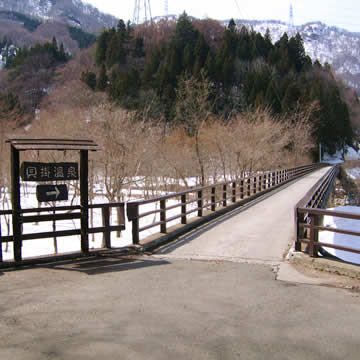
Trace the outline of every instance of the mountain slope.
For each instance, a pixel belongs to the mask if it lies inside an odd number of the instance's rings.
[[[294,36],[298,32],[301,34],[307,54],[314,60],[318,59],[323,64],[327,62],[330,64],[338,76],[344,80],[346,84],[356,89],[360,96],[360,33],[354,33],[335,27],[331,27],[319,22],[315,22],[309,23],[299,26],[290,27],[285,23],[278,21],[259,21],[235,20],[238,26],[244,25],[264,35],[269,28],[273,42],[279,40],[282,35],[287,32],[289,36]]]
[[[47,20],[61,22],[65,22],[70,25],[80,27],[85,31],[92,33],[99,33],[103,27],[107,28],[116,25],[118,20],[113,16],[101,13],[99,10],[88,4],[86,4],[79,0],[0,0],[0,10],[5,10],[12,11],[32,16],[42,20]]]

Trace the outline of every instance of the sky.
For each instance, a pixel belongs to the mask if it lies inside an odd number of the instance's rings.
[[[360,32],[360,0],[220,0],[216,1],[212,0],[168,0],[168,13],[177,15],[185,11],[189,15],[200,18],[204,18],[209,17],[214,19],[223,20],[233,18],[264,20],[280,20],[289,23],[290,7],[292,3],[295,26],[314,21],[320,21],[330,25],[337,26],[353,32]],[[115,16],[124,20],[132,20],[136,0],[83,0],[83,2],[88,3],[96,7],[101,11]],[[165,4],[166,0],[137,0],[143,5],[145,1],[150,3],[152,17],[165,15]]]

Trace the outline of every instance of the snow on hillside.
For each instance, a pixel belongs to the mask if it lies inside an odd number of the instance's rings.
[[[302,25],[292,27],[285,23],[278,21],[260,21],[236,20],[237,26],[245,25],[264,35],[269,28],[271,36],[273,42],[278,41],[286,31],[289,37],[296,35],[299,32],[303,39],[306,52],[313,60],[319,60],[321,64],[329,63],[337,74],[342,77],[348,85],[355,88],[360,94],[360,33],[352,33],[336,27],[332,27],[319,22],[312,22]]]
[[[323,162],[327,163],[332,164],[342,163],[345,159],[345,161],[352,160],[360,160],[360,150],[356,151],[353,147],[346,146],[345,151],[339,150],[334,154],[331,155],[327,153],[324,154],[323,158]]]

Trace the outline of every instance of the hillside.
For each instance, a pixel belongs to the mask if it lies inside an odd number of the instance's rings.
[[[12,11],[28,15],[44,21],[59,22],[63,22],[68,25],[81,27],[84,31],[92,33],[99,33],[103,27],[110,27],[116,25],[117,19],[110,15],[101,13],[99,10],[90,5],[78,0],[0,0],[0,10],[5,10]]]
[[[117,25],[118,19],[113,16],[101,13],[98,9],[80,0],[0,0],[0,40],[5,36],[9,38],[18,46],[33,45],[37,42],[50,41],[54,36],[65,45],[66,50],[75,54],[80,47],[68,31],[69,26],[90,33],[100,33],[102,28],[109,28]],[[304,40],[304,48],[313,61],[318,60],[323,64],[330,63],[337,75],[341,77],[349,87],[354,87],[360,95],[360,33],[352,33],[345,30],[329,26],[319,22],[308,23],[303,25],[291,27],[281,21],[253,21],[237,19],[235,23],[239,26],[244,25],[264,35],[269,27],[273,42],[277,42],[286,31],[290,37],[299,32]],[[27,16],[25,20],[18,16],[9,16],[9,11]],[[228,21],[223,21],[223,25],[227,26]],[[161,22],[162,17],[154,19]],[[172,20],[178,17],[172,15]]]
[[[299,33],[304,41],[304,46],[307,53],[313,60],[319,60],[322,64],[329,63],[338,76],[342,78],[348,86],[355,88],[360,96],[360,33],[354,33],[335,27],[328,26],[320,22],[313,22],[298,26],[291,27],[287,24],[277,21],[259,21],[235,20],[238,26],[244,25],[264,35],[267,29],[270,29],[271,37],[274,42],[278,41],[285,32],[291,37]]]

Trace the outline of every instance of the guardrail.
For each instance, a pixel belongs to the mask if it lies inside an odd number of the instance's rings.
[[[188,223],[190,216],[197,216],[199,218],[206,217],[204,211],[207,210],[211,213],[215,213],[219,208],[223,209],[232,206],[240,206],[268,192],[293,180],[311,172],[324,165],[319,164],[313,164],[294,168],[275,171],[269,171],[253,176],[246,177],[236,180],[192,189],[150,199],[133,201],[127,203],[127,212],[128,220],[132,222],[132,236],[133,244],[140,244],[140,233],[158,226],[160,234],[167,234],[170,222],[177,222],[183,225]],[[150,216],[155,216],[155,220],[146,225],[140,224],[140,220]],[[151,203],[151,210],[140,212],[141,208]],[[178,213],[168,215],[170,211]],[[168,204],[171,200],[172,204]]]
[[[102,215],[102,227],[87,227],[86,232],[88,234],[103,233],[103,243],[105,248],[111,248],[111,232],[125,230],[125,226],[124,203],[112,203],[108,204],[94,204],[88,205],[87,209],[101,209]],[[21,224],[44,222],[54,222],[64,220],[81,220],[81,206],[65,206],[61,207],[54,207],[23,209],[19,211]],[[1,220],[0,223],[0,245],[3,243],[10,242],[19,241],[20,249],[22,241],[49,238],[55,238],[68,236],[81,235],[82,233],[81,229],[76,229],[57,231],[53,231],[38,233],[34,233],[20,234],[20,238],[15,240],[13,235],[2,236],[1,227]],[[110,208],[118,208],[120,212],[120,223],[117,225],[110,225]],[[13,215],[13,210],[0,210],[0,216]],[[82,253],[87,253],[89,248],[88,240],[84,245],[82,242]],[[0,246],[0,262],[3,262],[2,246]],[[51,213],[44,215],[39,215],[44,212]]]
[[[305,196],[296,206],[295,210],[296,224],[296,232],[295,251],[302,251],[302,244],[307,244],[310,257],[318,257],[318,252],[321,246],[360,254],[360,250],[322,242],[319,242],[319,232],[323,231],[356,236],[360,236],[360,232],[352,231],[348,230],[322,226],[324,216],[330,216],[349,219],[360,220],[360,215],[352,213],[347,213],[331,210],[327,210],[323,209],[334,186],[335,180],[339,172],[339,166],[337,165],[329,170],[325,175]],[[360,229],[360,221],[359,226]]]

